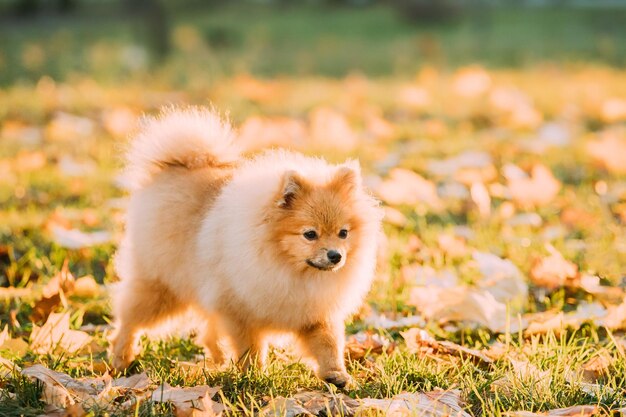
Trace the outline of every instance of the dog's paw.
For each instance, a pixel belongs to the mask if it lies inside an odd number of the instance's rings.
[[[124,374],[131,364],[134,359],[134,355],[124,356],[120,355],[116,355],[111,358],[110,362],[114,375],[120,375]]]
[[[329,371],[323,374],[322,378],[325,382],[330,383],[340,388],[345,388],[345,387],[353,384],[351,376],[344,371],[335,370],[337,371]]]

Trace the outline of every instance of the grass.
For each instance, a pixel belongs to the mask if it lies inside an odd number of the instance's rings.
[[[239,4],[201,13],[177,12],[173,29],[173,55],[154,70],[124,64],[124,49],[136,44],[129,22],[98,22],[79,14],[76,20],[51,19],[44,25],[2,26],[4,67],[0,79],[0,205],[0,286],[32,289],[28,296],[0,298],[0,319],[13,336],[28,339],[34,324],[31,318],[36,297],[67,260],[74,276],[92,275],[99,284],[110,285],[117,280],[111,260],[122,232],[125,192],[118,182],[122,151],[137,116],[169,103],[213,104],[227,111],[238,126],[255,115],[287,117],[309,128],[315,109],[335,108],[359,139],[358,147],[348,153],[310,142],[303,150],[335,161],[357,156],[368,179],[386,175],[386,164],[411,169],[440,187],[452,181],[429,172],[428,163],[472,150],[490,154],[496,173],[490,184],[504,184],[503,167],[510,162],[526,170],[536,163],[545,164],[564,185],[554,200],[530,210],[492,194],[492,216],[482,218],[468,197],[444,199],[444,210],[434,210],[425,204],[395,207],[407,218],[404,226],[385,224],[387,245],[377,278],[362,310],[348,324],[348,334],[364,331],[389,338],[394,348],[347,364],[357,384],[346,393],[353,398],[387,398],[399,393],[459,388],[466,410],[474,416],[502,414],[516,410],[541,411],[584,404],[599,405],[602,414],[624,406],[626,363],[623,328],[611,333],[596,323],[539,336],[495,333],[471,324],[430,320],[423,326],[436,337],[481,350],[503,345],[507,354],[488,364],[460,358],[413,354],[400,336],[401,328],[381,329],[367,323],[372,310],[399,317],[419,314],[419,307],[411,304],[412,277],[403,276],[402,267],[415,264],[456,271],[462,283],[472,284],[481,278],[468,252],[455,257],[441,248],[439,238],[446,234],[463,234],[470,250],[489,251],[513,262],[527,278],[536,261],[546,256],[547,240],[582,272],[597,275],[604,285],[622,288],[626,261],[624,174],[608,170],[588,154],[588,144],[604,134],[623,135],[624,117],[613,120],[602,109],[607,99],[626,98],[624,71],[595,62],[624,63],[624,44],[617,41],[625,27],[617,14],[575,10],[513,11],[499,8],[482,19],[441,26],[415,27],[396,19],[391,9],[379,7],[357,9],[287,8],[277,12],[260,4],[243,14]],[[166,382],[174,386],[219,385],[227,415],[253,415],[275,396],[292,396],[300,390],[335,390],[317,380],[306,364],[298,362],[289,349],[275,348],[267,369],[241,372],[235,367],[190,371],[189,363],[202,359],[202,350],[190,338],[179,335],[163,340],[145,339],[133,372],[146,371],[155,383]],[[2,355],[23,368],[38,362],[76,378],[102,375],[107,369],[106,353],[110,307],[106,292],[92,297],[71,296],[55,309],[71,312],[72,326],[105,325],[92,333],[95,343],[90,352],[77,354],[1,351]],[[0,377],[0,416],[35,416],[44,413],[43,385],[14,372]],[[561,287],[551,291],[530,283],[530,293],[524,304],[525,312],[570,311],[595,297],[579,288]],[[523,93],[542,120],[524,125],[493,106],[490,96],[495,90],[514,87]],[[460,97],[455,91],[455,66],[479,61],[489,66],[490,87],[474,98]],[[112,232],[112,243],[72,250],[62,247],[53,236],[52,225]],[[547,122],[554,122],[569,131],[569,145],[536,150],[528,146]],[[590,389],[576,372],[597,355],[610,356],[609,370],[596,377],[597,388]],[[429,105],[416,108],[401,102],[403,88],[419,86],[429,95]],[[174,416],[173,406],[145,401],[135,410],[138,416]],[[511,203],[516,214],[538,214],[542,225],[512,225],[503,213]],[[394,128],[389,136],[372,134],[372,115],[380,116]],[[521,377],[510,358],[530,361],[540,374]],[[66,158],[92,166],[78,175],[62,167]],[[127,409],[91,410],[93,416],[125,416]],[[557,63],[540,64],[549,57]]]

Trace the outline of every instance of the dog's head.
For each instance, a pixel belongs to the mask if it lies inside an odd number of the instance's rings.
[[[271,236],[271,244],[275,245],[277,255],[280,261],[291,264],[297,271],[337,271],[350,262],[351,257],[358,249],[362,236],[364,223],[369,213],[361,209],[360,197],[362,190],[360,175],[357,164],[339,166],[329,181],[322,184],[312,182],[295,171],[288,171],[283,174],[281,186],[277,194],[269,217]]]

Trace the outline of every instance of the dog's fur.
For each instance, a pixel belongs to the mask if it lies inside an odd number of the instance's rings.
[[[376,201],[361,186],[359,165],[353,160],[341,165],[331,165],[322,160],[284,151],[270,151],[251,159],[240,158],[229,124],[212,111],[193,108],[184,110],[171,109],[145,122],[128,155],[128,171],[134,187],[130,199],[125,236],[117,254],[116,265],[121,281],[113,300],[116,326],[112,347],[112,365],[122,371],[133,359],[137,333],[192,308],[203,317],[206,328],[201,340],[216,363],[225,361],[221,339],[226,339],[245,367],[254,362],[262,365],[266,356],[268,337],[273,332],[290,332],[295,334],[306,352],[316,360],[320,378],[341,386],[349,380],[343,360],[344,321],[361,303],[370,286],[374,274],[377,238],[380,230],[381,212]],[[336,250],[343,258],[336,264],[329,260],[329,250]],[[308,240],[302,233],[315,229],[318,239]],[[342,228],[348,231],[347,239],[338,236]]]

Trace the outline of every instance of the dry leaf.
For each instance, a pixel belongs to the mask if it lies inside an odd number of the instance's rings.
[[[400,227],[404,227],[407,223],[407,217],[403,213],[396,209],[392,207],[386,206],[384,209],[384,222]]]
[[[43,288],[41,298],[36,301],[33,307],[33,311],[29,317],[34,322],[41,322],[48,318],[51,312],[55,310],[62,302],[64,297],[70,295],[74,289],[75,280],[68,267],[68,261],[66,258],[60,271],[52,278],[48,282]]]
[[[371,354],[380,354],[384,352],[389,353],[393,350],[393,345],[391,341],[384,336],[377,334],[372,334],[363,331],[347,337],[345,349],[348,357],[353,360],[360,360]]]
[[[427,318],[437,320],[467,321],[479,324],[486,327],[495,332],[501,332],[506,330],[508,324],[509,330],[513,331],[517,329],[517,322],[507,318],[507,302],[513,311],[520,310],[527,295],[527,286],[519,270],[510,261],[502,259],[494,255],[475,251],[473,256],[483,276],[476,288],[456,284],[456,277],[453,273],[454,281],[449,281],[443,288],[440,283],[446,283],[446,280],[424,280],[425,286],[413,288],[409,302],[413,305]],[[427,271],[426,267],[413,267],[418,271]]]
[[[450,416],[467,417],[471,417],[460,405],[460,391],[456,390],[445,391],[441,390],[421,393],[405,393],[397,395],[390,399],[376,399],[366,398],[359,400],[360,405],[356,410],[355,416],[364,416],[371,415],[371,410],[378,410],[384,413],[385,416],[398,417],[413,416],[417,415],[427,417],[446,417]]]
[[[437,238],[437,242],[442,251],[447,255],[453,258],[459,258],[463,257],[468,253],[468,249],[464,239],[452,234],[440,234]]]
[[[353,131],[345,117],[340,113],[334,110],[327,108],[317,108],[312,113],[310,117],[310,134],[312,142],[315,147],[320,147],[347,152],[352,151],[358,144],[359,139]]]
[[[453,82],[453,88],[456,93],[457,94],[464,97],[476,97],[486,92],[491,86],[491,77],[484,69],[475,66],[461,69],[455,75]]]
[[[601,115],[605,121],[611,123],[626,120],[626,100],[619,98],[610,98],[603,102],[601,109]]]
[[[32,287],[21,288],[11,287],[0,287],[0,299],[6,300],[4,299],[18,298],[27,297],[32,294]]]
[[[413,316],[393,318],[388,318],[385,314],[372,312],[373,313],[363,319],[364,324],[370,327],[380,329],[386,329],[401,328],[413,326],[423,326],[426,324],[423,318],[419,316]]]
[[[297,399],[281,397],[276,397],[266,406],[261,410],[260,415],[266,417],[292,417],[304,415],[315,415],[308,411]]]
[[[176,407],[176,417],[203,417],[216,416],[220,415],[224,408],[222,404],[215,402],[211,399],[221,388],[213,388],[206,385],[182,388],[178,387],[172,387],[165,383],[160,386],[152,393],[151,400],[157,402],[170,402]]]
[[[480,351],[475,349],[468,348],[448,341],[436,341],[427,331],[416,328],[412,328],[400,333],[406,342],[407,348],[410,352],[437,356],[438,355],[446,355],[463,358],[467,357],[477,362],[492,363],[492,359]]]
[[[241,127],[238,140],[243,149],[250,151],[254,151],[275,146],[283,147],[287,148],[302,147],[307,134],[304,124],[300,121],[287,118],[263,118],[255,116],[246,120]]]
[[[579,417],[585,417],[589,416],[596,415],[599,411],[598,407],[594,405],[585,405],[581,406],[574,406],[566,408],[556,409],[547,411],[543,413],[539,413],[524,411],[508,412],[504,414],[511,417],[529,417],[552,416]]]
[[[20,372],[20,367],[15,364],[11,361],[0,356],[0,379],[5,379],[5,380],[11,377],[14,372]]]
[[[430,102],[430,96],[428,92],[424,89],[418,86],[405,86],[399,91],[398,96],[398,101],[402,107],[407,107],[417,109],[421,109],[427,106]]]
[[[416,173],[412,171],[400,168],[395,168],[390,171],[389,178],[378,185],[376,191],[381,198],[386,202],[393,205],[407,204],[408,205],[415,205],[419,203],[423,203],[433,208],[440,208],[442,204],[438,196],[435,184],[425,179]]]
[[[538,334],[544,334],[551,332],[558,335],[564,330],[568,328],[578,329],[584,322],[593,321],[599,321],[601,324],[607,314],[607,310],[599,303],[581,303],[575,312],[570,313],[556,312],[548,312],[526,315],[525,318],[528,324],[524,333],[528,336]]]
[[[491,212],[491,198],[487,189],[483,183],[476,182],[472,184],[470,189],[470,193],[472,200],[476,205],[479,213],[481,217],[486,218],[490,216]]]
[[[595,383],[600,378],[609,374],[610,369],[614,363],[614,359],[607,349],[602,349],[582,366],[582,377],[583,381]]]
[[[492,160],[491,156],[488,153],[479,151],[465,151],[455,156],[440,160],[430,160],[427,166],[428,172],[436,176],[451,177],[455,177],[460,171],[471,170],[493,169]]]
[[[65,408],[79,401],[85,401],[99,394],[110,381],[111,377],[105,376],[100,378],[86,379],[82,381],[75,380],[68,375],[60,372],[53,371],[40,364],[23,369],[22,374],[42,381],[44,385],[44,390],[42,395],[42,399],[45,403],[59,407]]]
[[[77,229],[67,229],[56,225],[52,225],[53,238],[58,245],[70,249],[79,249],[98,245],[109,242],[111,240],[111,236],[109,232],[105,231],[87,232],[83,232]]]
[[[88,276],[80,277],[75,281],[73,295],[78,297],[89,298],[94,298],[98,296],[104,292],[103,288],[99,285],[98,285],[93,276],[89,275]]]
[[[592,157],[603,165],[608,170],[616,174],[622,174],[626,173],[626,139],[620,138],[616,135],[606,133],[600,140],[591,142],[587,146],[587,150]]]
[[[612,306],[608,308],[606,316],[601,320],[600,320],[599,324],[613,330],[626,328],[626,299],[618,306]]]
[[[62,349],[70,353],[76,352],[91,341],[91,336],[84,332],[75,330],[70,330],[70,317],[69,313],[51,313],[45,324],[41,327],[34,325],[31,335],[31,348],[33,352],[42,354],[51,353],[58,349]]]
[[[531,275],[532,281],[535,285],[544,287],[553,290],[565,286],[574,286],[579,277],[577,265],[567,260],[550,244],[546,244],[546,248],[550,254],[548,257],[542,259],[533,266],[531,270]]]
[[[513,368],[513,373],[493,382],[490,388],[505,395],[511,395],[520,384],[526,386],[535,385],[540,389],[549,389],[551,381],[550,371],[542,371],[523,357],[519,359],[509,356],[509,360]]]
[[[152,382],[145,372],[133,375],[128,377],[115,378],[112,382],[112,387],[118,387],[122,389],[127,389],[135,391],[142,391],[147,389],[152,383]]]
[[[542,206],[547,204],[552,201],[559,191],[561,187],[561,183],[556,179],[548,168],[540,164],[536,164],[532,169],[532,174],[530,178],[507,175],[508,186],[512,199],[520,205],[526,207]]]
[[[493,254],[484,252],[474,251],[472,255],[482,276],[480,280],[477,284],[478,288],[488,291],[498,301],[502,303],[508,303],[513,312],[520,311],[528,295],[528,286],[520,270],[509,260],[501,258]]]
[[[476,323],[486,327],[495,332],[504,332],[507,326],[506,305],[496,300],[493,295],[486,291],[459,286],[452,288],[419,287],[412,290],[409,302],[413,305],[427,318],[435,320],[454,321],[464,321]]]
[[[8,323],[4,328],[0,334],[0,350],[6,350],[17,357],[21,357],[25,355],[28,349],[28,345],[23,339],[19,338],[13,338],[9,335],[8,328]]]

